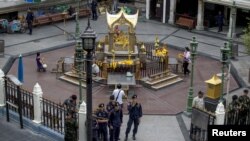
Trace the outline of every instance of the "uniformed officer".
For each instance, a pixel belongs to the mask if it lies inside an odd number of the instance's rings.
[[[227,115],[228,113],[227,120],[227,124],[238,124],[238,116],[235,116],[235,114],[237,114],[239,110],[238,96],[237,95],[233,95],[232,98],[232,102],[229,104],[227,110],[228,108]]]
[[[72,114],[70,114],[66,116],[65,121],[65,133],[64,140],[67,141],[77,141],[77,132],[76,132],[78,127],[75,118],[73,118]]]
[[[113,110],[114,112],[115,105],[116,101],[115,103],[115,99],[114,95],[111,95],[110,97],[110,101],[109,102],[106,106],[106,109],[110,116],[110,114]]]
[[[104,139],[104,141],[108,141],[107,129],[108,121],[108,114],[105,110],[105,106],[104,103],[100,103],[102,104],[99,104],[99,108],[97,112],[96,112],[98,127],[99,127],[98,132],[98,134],[102,136]]]
[[[99,141],[98,135],[98,131],[99,127],[97,121],[97,120],[93,115],[92,126],[93,136],[92,137],[93,139],[91,140],[95,141]]]
[[[246,124],[247,120],[246,121],[248,113],[250,109],[249,110],[250,102],[250,98],[248,96],[248,91],[246,88],[243,92],[243,96],[242,94],[238,99],[240,107],[239,105],[239,124],[242,125]]]
[[[130,132],[132,124],[134,123],[133,136],[133,140],[136,140],[136,136],[135,136],[137,132],[139,123],[140,123],[140,119],[142,116],[142,108],[141,104],[137,102],[137,95],[133,95],[132,98],[132,102],[129,102],[127,108],[129,112],[129,119],[127,125],[127,127],[125,135],[126,135],[125,137],[125,141],[127,141],[129,132]]]
[[[66,115],[72,114],[73,118],[76,118],[77,108],[76,102],[77,98],[77,96],[73,94],[74,95],[72,95],[67,99],[64,101],[64,105],[66,106]]]
[[[108,114],[110,118],[111,111],[112,113],[115,109],[115,102],[116,104],[114,96],[115,95],[111,95],[110,97],[110,101],[109,102],[106,106],[106,109],[108,113]],[[113,128],[110,128],[110,123],[109,125],[109,130],[110,140],[114,138],[113,135],[114,135],[113,132]]]
[[[110,141],[118,141],[119,139],[120,133],[120,129],[122,122],[123,114],[119,103],[117,102],[116,101],[115,106],[114,110],[110,113],[109,121],[109,125],[110,129],[112,129],[110,133]]]

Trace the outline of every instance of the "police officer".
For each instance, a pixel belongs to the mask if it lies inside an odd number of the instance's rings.
[[[115,105],[116,104],[114,95],[111,95],[110,97],[110,101],[109,102],[106,106],[106,109],[109,115],[110,115],[111,112],[114,111]]]
[[[250,109],[249,110],[250,102],[250,98],[248,96],[248,91],[246,88],[243,92],[243,96],[242,94],[238,99],[240,107],[239,105],[239,124],[242,125],[246,124],[247,120],[246,121],[248,113]]]
[[[71,95],[69,98],[64,101],[64,105],[66,106],[66,115],[72,114],[73,118],[76,118],[77,108],[76,102],[77,98],[77,96],[75,95]]]
[[[125,135],[126,135],[125,137],[125,141],[127,141],[129,132],[130,132],[132,124],[134,123],[133,136],[133,140],[136,140],[136,136],[135,136],[137,132],[139,123],[140,123],[140,119],[142,116],[142,108],[141,104],[137,102],[137,95],[133,95],[132,98],[132,102],[129,102],[127,108],[129,112],[129,119],[127,125],[127,127]]]
[[[104,141],[108,141],[107,129],[108,121],[108,114],[105,110],[105,106],[104,103],[100,103],[102,104],[99,104],[99,108],[97,112],[96,112],[98,127],[99,127],[98,131],[98,135],[101,135],[104,139]]]
[[[110,118],[111,111],[112,113],[115,109],[115,104],[116,104],[115,100],[114,95],[111,95],[110,97],[110,101],[109,102],[106,106],[106,109],[108,113],[108,114]],[[110,141],[112,141],[110,140],[114,138],[113,135],[114,135],[113,132],[113,128],[110,128],[110,123],[109,125],[109,129]]]
[[[234,115],[237,113],[238,113],[239,109],[238,97],[237,95],[233,95],[232,97],[232,101],[233,102],[229,103],[227,110],[228,108],[227,115],[228,113],[227,120],[227,124],[231,124],[231,125],[239,123],[238,122],[238,117]]]
[[[92,138],[93,138],[92,141],[99,141],[98,135],[98,131],[99,127],[97,121],[97,120],[93,115],[92,126],[93,135]]]
[[[74,119],[73,116],[70,114],[66,116],[65,121],[65,133],[64,140],[67,141],[77,141],[77,132],[76,132],[78,127],[77,124],[75,117]]]
[[[120,129],[122,122],[123,114],[119,103],[117,102],[116,101],[115,106],[114,110],[111,113],[109,119],[109,125],[110,129],[112,129],[110,133],[110,141],[118,141],[119,139],[120,133]]]

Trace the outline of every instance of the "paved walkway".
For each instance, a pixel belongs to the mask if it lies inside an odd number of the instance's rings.
[[[27,129],[21,129],[19,125],[13,121],[8,122],[6,121],[6,117],[1,117],[0,115],[0,133],[1,141],[52,141],[52,140],[44,136],[37,134],[33,133],[31,130]]]
[[[5,39],[5,56],[0,58],[0,67],[7,73],[12,64],[13,60],[12,58],[16,58],[21,52],[24,56],[31,55],[39,51],[43,52],[65,47],[74,44],[73,40],[68,41],[65,35],[63,35],[63,31],[52,25],[51,25],[34,28],[34,34],[31,36],[27,34],[0,34],[0,39]],[[192,36],[196,36],[199,43],[198,50],[199,54],[208,56],[216,59],[220,59],[220,49],[225,41],[224,39],[193,32],[189,32],[185,30],[176,28],[176,27],[152,21],[138,23],[136,31],[139,41],[144,41],[153,42],[155,38],[155,34],[157,34],[161,41],[168,44],[170,48],[174,48],[183,49],[184,47],[189,45]],[[188,140],[187,135],[187,129],[189,129],[190,119],[181,115],[182,116],[162,116],[154,115],[150,116],[145,115],[142,120],[137,139],[139,141],[146,141],[157,140],[162,141],[166,140],[171,141],[181,141]],[[250,66],[249,61],[250,57],[246,55],[242,44],[239,44],[239,56],[237,61],[233,61],[234,70],[239,77],[235,78],[244,86],[250,86],[248,82],[248,69]],[[105,18],[102,16],[96,21],[91,21],[91,24],[94,30],[98,33],[97,38],[99,39],[103,34],[108,32]],[[67,21],[65,29],[73,34],[75,26],[74,21]],[[80,20],[80,28],[84,30],[87,24],[86,18]],[[7,131],[9,126],[1,126],[5,123],[0,122],[1,127],[0,132]],[[124,134],[124,128],[126,124],[126,116],[125,118],[121,134],[122,138]],[[56,25],[64,29],[63,23],[57,23]],[[6,132],[10,137],[17,130],[12,132]],[[7,135],[5,140],[12,140]],[[240,94],[239,90],[234,93]],[[27,137],[25,135],[19,139]]]

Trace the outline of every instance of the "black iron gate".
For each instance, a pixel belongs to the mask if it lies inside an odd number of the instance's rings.
[[[192,110],[191,126],[190,129],[190,138],[194,141],[208,141],[207,136],[208,125],[213,125],[215,120],[215,115],[212,114],[197,108],[193,107]]]
[[[21,96],[20,87],[22,84],[15,76],[11,75],[7,75],[5,78],[5,87],[6,105],[6,114],[8,123],[9,121],[9,111],[10,109],[16,112],[18,111],[19,115],[20,125],[22,129],[23,127],[22,109]]]

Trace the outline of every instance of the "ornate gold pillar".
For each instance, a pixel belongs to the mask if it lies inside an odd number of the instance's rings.
[[[107,78],[108,74],[107,70],[108,72],[108,64],[109,66],[106,56],[103,62],[102,76],[103,78]]]
[[[135,75],[135,79],[138,80],[142,77],[141,76],[140,73],[141,75],[140,69],[141,65],[140,67],[140,61],[138,57],[135,62],[135,68],[136,66]]]

